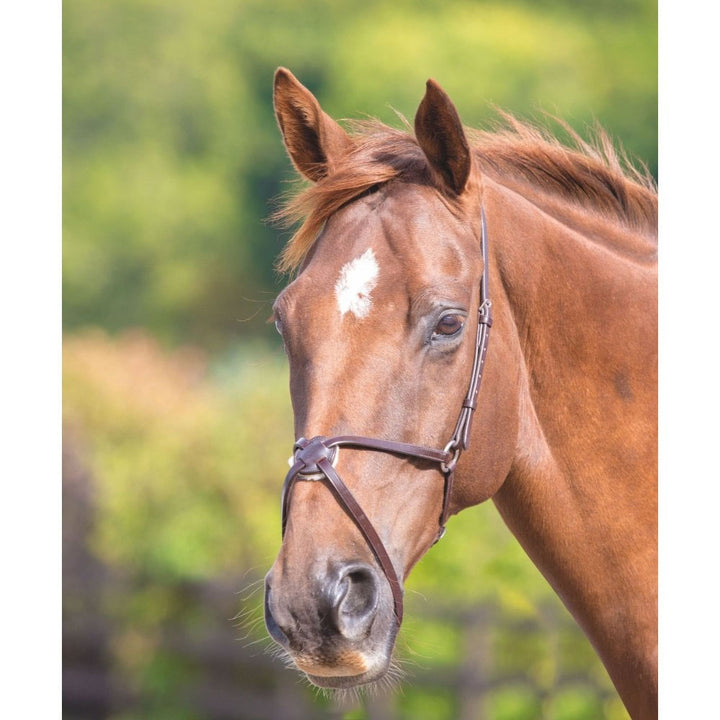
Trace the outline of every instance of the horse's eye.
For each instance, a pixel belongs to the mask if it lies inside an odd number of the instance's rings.
[[[449,337],[458,334],[464,325],[465,319],[463,315],[456,313],[450,313],[440,318],[434,330],[433,336],[440,336]]]
[[[275,327],[278,333],[282,336],[282,325],[281,321],[277,316],[274,321]]]

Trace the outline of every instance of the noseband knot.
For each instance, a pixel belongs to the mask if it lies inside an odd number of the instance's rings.
[[[328,439],[320,435],[309,440],[301,438],[296,442],[293,449],[294,453],[294,462],[303,464],[297,472],[304,480],[321,478],[325,475],[317,463],[324,459],[333,465],[338,449],[336,446],[327,446],[324,441]]]

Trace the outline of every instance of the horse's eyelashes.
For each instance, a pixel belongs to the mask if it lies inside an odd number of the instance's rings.
[[[282,314],[278,307],[274,307],[273,310],[272,320],[278,333],[282,336],[284,331],[284,324]]]

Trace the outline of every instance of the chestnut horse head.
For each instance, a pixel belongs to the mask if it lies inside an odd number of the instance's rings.
[[[651,713],[656,700],[656,363],[656,194],[648,179],[624,169],[611,147],[571,150],[510,118],[511,129],[496,133],[467,133],[449,97],[431,80],[415,117],[414,134],[367,121],[346,134],[290,72],[280,68],[275,75],[275,110],[286,148],[297,170],[313,183],[286,208],[286,216],[304,221],[284,252],[280,266],[296,275],[275,302],[274,315],[288,355],[296,440],[283,495],[283,544],[266,581],[266,622],[270,633],[314,684],[338,689],[369,683],[386,674],[402,616],[402,584],[412,567],[439,537],[447,516],[492,497],[506,523],[589,636],[632,714]]]

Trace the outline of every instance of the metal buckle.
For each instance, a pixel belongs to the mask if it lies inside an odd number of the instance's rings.
[[[455,438],[452,438],[447,444],[444,449],[444,452],[449,453],[454,450],[453,456],[451,458],[448,463],[442,462],[440,463],[440,467],[443,473],[448,474],[455,470],[461,451],[461,447]]]

